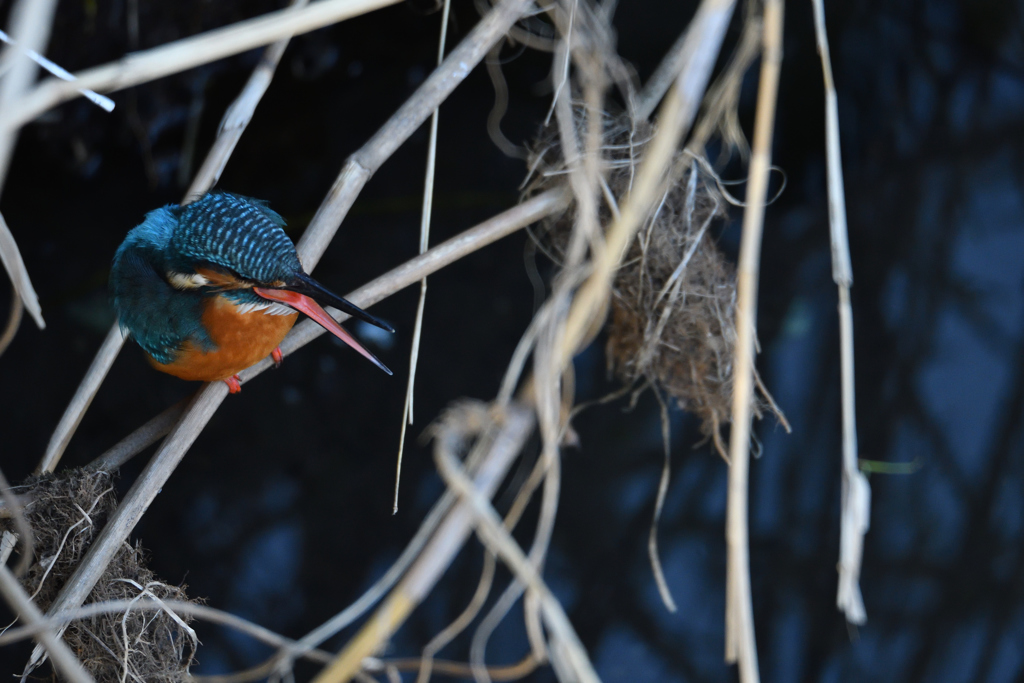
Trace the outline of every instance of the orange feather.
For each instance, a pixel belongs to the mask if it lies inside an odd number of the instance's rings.
[[[197,381],[212,381],[226,379],[266,357],[278,346],[296,322],[299,313],[287,315],[269,315],[262,310],[240,313],[237,306],[224,296],[210,297],[203,312],[202,321],[209,335],[218,348],[206,353],[190,342],[186,343],[172,363],[162,364],[150,359],[151,364],[158,370],[186,380]]]

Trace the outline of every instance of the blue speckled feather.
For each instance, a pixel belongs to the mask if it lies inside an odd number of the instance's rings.
[[[131,230],[115,255],[111,273],[111,286],[114,304],[123,330],[132,336],[158,363],[170,363],[185,343],[189,342],[206,351],[216,348],[201,321],[206,298],[213,296],[226,296],[241,303],[261,301],[248,289],[220,293],[205,287],[189,290],[176,289],[167,280],[168,273],[192,274],[197,264],[212,265],[227,269],[244,279],[256,282],[272,282],[292,277],[302,269],[294,246],[283,230],[284,220],[262,202],[227,193],[211,193],[184,207],[169,205],[148,213],[143,223]]]
[[[228,193],[209,194],[189,205],[170,209],[177,219],[179,228],[174,231],[169,244],[169,253],[176,258],[167,265],[185,272],[197,261],[204,261],[230,269],[247,279],[260,282],[271,282],[291,276],[301,268],[294,245],[282,229],[283,219],[261,202]]]

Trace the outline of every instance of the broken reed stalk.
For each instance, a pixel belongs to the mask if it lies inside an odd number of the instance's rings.
[[[89,89],[99,92],[112,92],[150,81],[275,42],[284,38],[305,33],[394,4],[398,0],[321,0],[301,9],[286,8],[146,50],[129,54],[115,61],[76,73],[72,82],[51,78],[37,86],[0,118],[0,131],[22,125],[61,103],[80,96],[80,90]]]
[[[818,49],[822,65],[826,107],[826,133],[827,173],[833,278],[837,285],[839,302],[842,414],[843,437],[842,454],[843,458],[839,574],[836,606],[845,614],[847,622],[858,625],[866,623],[867,617],[859,585],[859,579],[863,550],[863,540],[870,523],[870,485],[858,466],[856,424],[852,310],[850,300],[853,277],[849,247],[840,143],[837,96],[832,71],[822,0],[812,0]]]
[[[362,188],[373,174],[446,98],[525,10],[530,0],[505,0],[484,16],[445,60],[369,141],[349,158],[296,246],[305,269],[309,272],[315,267]],[[50,472],[69,441],[110,368],[122,344],[119,330],[112,329],[100,352],[94,360],[53,435],[38,472]],[[285,10],[299,14],[312,8]],[[322,0],[318,5],[334,0]]]
[[[634,115],[637,120],[648,120],[677,78],[680,71],[685,67],[688,55],[686,51],[690,33],[694,30],[697,22],[691,22],[687,28],[679,36],[662,59],[637,96]]]
[[[760,76],[737,277],[736,334],[732,419],[729,443],[730,459],[726,529],[727,551],[726,602],[726,662],[738,662],[741,683],[758,683],[759,677],[751,598],[747,518],[749,450],[751,423],[751,403],[753,395],[757,289],[762,230],[771,160],[771,151],[779,74],[782,56],[783,0],[765,0],[763,53]]]
[[[0,58],[0,66],[7,70],[1,72],[3,76],[0,80],[0,111],[10,112],[23,102],[35,79],[39,66],[24,53],[31,51],[41,54],[45,53],[52,26],[57,0],[19,0],[12,8],[8,33],[17,44],[7,46]],[[9,125],[0,124],[0,192],[3,188],[21,124]]]
[[[0,112],[8,111],[22,101],[36,76],[37,64],[25,55],[26,50],[44,53],[49,36],[57,0],[19,0],[11,10],[9,33],[18,45],[9,45],[0,56]],[[0,258],[15,290],[40,329],[45,328],[38,299],[15,239],[2,215],[0,215]],[[9,166],[21,126],[8,127],[0,127],[0,194],[3,189]]]
[[[392,514],[397,514],[402,464],[407,428],[414,420],[414,390],[419,354],[427,287],[427,278],[420,280],[420,292],[415,315],[413,333],[410,352],[409,371],[404,405],[401,419],[394,489]],[[425,253],[428,249],[433,200],[439,113],[439,108],[435,108],[431,116],[421,216],[419,253]],[[442,13],[437,62],[438,67],[443,62],[451,0],[444,0]]]
[[[92,545],[73,576],[68,580],[48,613],[53,614],[80,606],[113,556],[147,509],[184,455],[227,395],[227,387],[222,381],[207,384],[192,401],[175,427],[133,485]],[[562,192],[552,191],[516,207],[434,248],[346,296],[355,305],[366,308],[473,251],[564,207],[566,200]],[[308,320],[296,326],[279,347],[286,357],[325,331],[313,321]],[[271,361],[267,359],[240,373],[241,381],[245,383],[271,366]],[[333,309],[327,309],[340,322],[348,317]]]
[[[0,259],[11,281],[13,289],[40,329],[45,329],[45,323],[42,316],[40,304],[17,244],[2,214],[0,214]],[[12,309],[12,315],[8,324],[8,332],[12,340],[17,329],[14,313],[16,309]],[[16,317],[20,320],[20,312]]]
[[[34,635],[40,647],[45,649],[58,673],[72,683],[96,683],[51,625],[45,624],[43,615],[38,608],[31,600],[15,576],[4,564],[0,562],[0,593],[18,617],[31,626],[41,626]]]

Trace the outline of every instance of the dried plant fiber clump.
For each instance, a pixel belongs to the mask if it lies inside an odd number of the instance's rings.
[[[109,473],[73,470],[36,479],[15,488],[24,501],[24,512],[34,535],[35,553],[32,565],[22,580],[23,586],[41,610],[48,609],[117,505],[112,478]],[[71,622],[62,637],[97,681],[126,681],[165,682],[186,680],[197,642],[186,617],[173,617],[165,611],[131,611],[105,614]],[[142,548],[125,543],[96,585],[86,603],[144,598],[187,600],[184,588],[159,582],[146,566]],[[11,519],[0,519],[0,531],[16,531]]]
[[[702,432],[713,440],[720,454],[727,455],[719,430],[731,417],[736,295],[735,270],[715,244],[714,228],[727,217],[725,200],[714,181],[693,156],[680,152],[675,157],[671,182],[638,232],[614,280],[606,352],[609,368],[628,388],[653,386],[702,419]],[[607,188],[618,206],[628,194],[654,126],[620,119],[606,121],[602,160]],[[566,171],[553,138],[537,144],[531,166],[539,174],[526,191],[533,194],[564,181]],[[560,260],[576,221],[575,204],[562,215],[551,218],[533,233],[540,246],[552,259]],[[758,378],[762,398],[755,399],[753,408],[759,417],[766,406],[783,419]],[[603,201],[599,214],[603,226],[612,219],[611,201]]]

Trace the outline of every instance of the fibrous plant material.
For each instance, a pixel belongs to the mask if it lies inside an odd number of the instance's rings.
[[[116,505],[112,477],[109,473],[72,470],[58,475],[37,478],[17,489],[30,500],[23,508],[35,539],[35,559],[22,580],[23,586],[42,611],[50,606]],[[187,624],[188,617],[180,617],[168,611],[127,611],[99,615],[71,622],[62,637],[97,681],[130,680],[152,682],[179,681],[187,678],[197,643],[195,634]],[[188,600],[184,586],[175,586],[159,581],[147,567],[144,551],[125,542],[90,594],[87,603],[115,600]],[[14,529],[10,519],[0,519],[0,531]]]
[[[678,152],[673,162],[672,181],[665,189],[652,214],[644,221],[614,278],[606,350],[608,368],[627,388],[652,386],[701,419],[702,429],[725,458],[726,450],[720,436],[720,427],[729,422],[731,409],[736,297],[735,268],[717,247],[711,228],[727,219],[726,202],[712,177],[693,156]],[[603,151],[606,166],[603,184],[605,199],[600,212],[600,223],[607,224],[631,189],[637,167],[653,134],[654,126],[623,117],[606,120]],[[535,147],[531,167],[538,173],[526,193],[536,192],[562,182],[565,171],[555,141],[543,138]],[[561,215],[550,217],[532,233],[544,251],[559,263],[575,221],[574,205]],[[752,406],[759,417],[766,407],[783,419],[763,387],[762,396]]]

